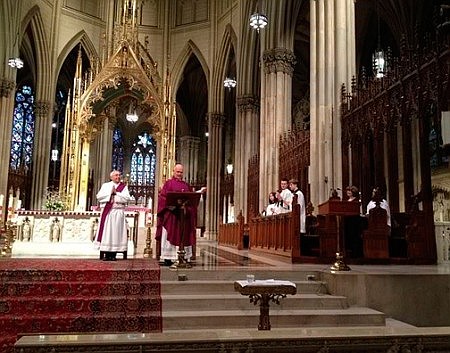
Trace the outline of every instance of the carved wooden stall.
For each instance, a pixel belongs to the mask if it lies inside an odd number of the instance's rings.
[[[343,171],[343,184],[348,185],[350,180],[361,189],[363,206],[368,204],[373,186],[385,188],[392,213],[396,215],[399,229],[407,230],[408,236],[403,238],[390,238],[398,243],[392,249],[406,240],[407,253],[404,261],[410,263],[434,263],[436,259],[436,245],[434,231],[429,137],[431,126],[440,126],[441,112],[449,109],[449,77],[450,51],[448,31],[443,33],[438,30],[433,41],[425,40],[407,46],[403,41],[401,45],[399,58],[388,57],[389,67],[382,78],[368,77],[363,73],[358,79],[354,78],[349,90],[343,85],[342,92],[342,151]],[[422,195],[422,210],[413,217],[408,208],[410,198],[417,191]],[[396,251],[396,256],[401,255],[401,251]],[[400,222],[411,222],[404,225]]]
[[[255,154],[249,161],[248,166],[248,188],[247,192],[248,196],[247,201],[247,212],[246,219],[250,219],[259,215],[260,212],[259,207],[259,154]]]
[[[310,164],[310,135],[309,131],[300,129],[294,129],[287,132],[280,137],[279,158],[279,179],[285,177],[289,179],[294,178],[298,179],[299,183],[298,186],[305,196],[305,202],[308,203],[310,193],[308,179],[308,168]]]

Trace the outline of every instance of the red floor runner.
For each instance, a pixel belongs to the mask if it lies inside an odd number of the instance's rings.
[[[11,352],[18,335],[24,334],[74,332],[162,332],[160,270],[156,261],[145,259],[119,260],[115,262],[107,262],[91,259],[18,259],[2,258],[0,262],[0,352]]]

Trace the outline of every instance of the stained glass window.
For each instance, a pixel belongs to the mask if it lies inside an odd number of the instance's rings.
[[[112,168],[113,170],[117,170],[123,172],[124,162],[124,155],[123,136],[121,131],[117,128],[116,128],[113,133],[113,147]]]
[[[32,161],[34,137],[35,117],[33,108],[34,98],[33,92],[31,86],[24,85],[16,91],[15,104],[13,116],[13,120],[11,142],[11,146],[10,169],[14,171],[22,170],[26,172],[30,170]]]
[[[131,167],[130,180],[131,184],[146,185],[155,185],[156,153],[156,142],[148,133],[144,133],[138,136],[137,140],[134,145],[134,149],[131,158]]]

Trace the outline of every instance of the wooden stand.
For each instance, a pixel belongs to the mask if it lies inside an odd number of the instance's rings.
[[[337,238],[336,260],[330,268],[333,271],[347,271],[351,270],[350,267],[345,264],[345,244],[341,245],[341,240],[343,244],[344,242],[344,236],[341,237],[340,233],[342,228],[342,217],[358,215],[360,210],[360,206],[358,202],[350,202],[331,199],[319,205],[319,214],[324,215],[332,215],[336,217]]]
[[[178,259],[170,268],[174,269],[183,268],[190,268],[191,264],[185,260],[185,255],[186,253],[184,247],[186,233],[185,235],[185,231],[186,227],[185,222],[187,213],[186,210],[187,207],[196,207],[198,206],[201,194],[194,192],[167,192],[167,207],[173,207],[179,210],[178,217],[178,222],[181,232],[180,242],[179,246],[178,255]]]

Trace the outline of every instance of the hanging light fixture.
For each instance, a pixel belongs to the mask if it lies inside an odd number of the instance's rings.
[[[259,30],[264,28],[268,23],[268,17],[263,14],[256,12],[250,16],[249,22],[250,26],[251,27],[259,32]]]
[[[377,12],[377,48],[373,55],[372,56],[373,67],[376,78],[380,78],[384,77],[386,63],[384,50],[381,47],[380,23],[379,6],[379,0],[377,0],[377,4],[376,8]]]
[[[139,118],[137,114],[134,106],[134,102],[132,101],[130,104],[129,108],[129,112],[126,115],[126,120],[131,123],[135,123],[137,122]]]
[[[235,88],[237,83],[235,79],[227,77],[224,81],[224,87],[229,88],[227,89],[231,90],[231,88]]]
[[[23,60],[19,57],[15,57],[17,58],[11,58],[8,60],[8,64],[10,67],[19,69],[23,68],[24,64]]]

